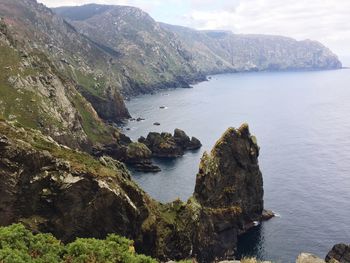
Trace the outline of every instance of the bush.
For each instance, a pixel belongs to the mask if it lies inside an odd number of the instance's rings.
[[[73,242],[65,245],[50,234],[38,234],[34,235],[21,224],[16,224],[6,227],[0,227],[0,263],[54,263],[58,262],[73,263],[122,263],[126,262],[135,263],[154,263],[158,261],[146,256],[136,254],[133,245],[133,241],[114,234],[109,235],[106,239],[102,240],[91,238],[78,238]]]

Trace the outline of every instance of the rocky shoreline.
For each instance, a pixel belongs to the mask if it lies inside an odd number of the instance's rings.
[[[264,220],[263,211],[263,190],[262,177],[258,164],[259,148],[250,133],[247,125],[242,125],[239,129],[229,128],[217,142],[211,152],[203,155],[198,172],[193,196],[186,203],[176,199],[173,203],[162,204],[152,199],[132,181],[129,173],[123,164],[109,157],[101,156],[97,160],[86,154],[55,143],[52,139],[34,130],[20,129],[4,121],[0,121],[0,164],[3,168],[0,172],[2,179],[0,183],[0,212],[0,225],[5,226],[19,221],[33,231],[50,232],[63,241],[69,241],[77,237],[90,237],[103,238],[109,233],[115,233],[134,239],[136,250],[164,261],[170,259],[196,258],[200,262],[211,262],[215,259],[225,259],[234,258],[238,235],[248,229],[244,228],[251,222]]]

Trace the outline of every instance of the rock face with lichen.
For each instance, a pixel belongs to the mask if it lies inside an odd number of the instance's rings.
[[[134,183],[124,165],[110,157],[102,156],[96,159],[87,154],[58,144],[52,139],[35,130],[19,128],[5,121],[0,121],[0,225],[4,226],[20,221],[33,231],[50,232],[64,241],[70,241],[77,237],[92,237],[103,238],[109,233],[115,233],[134,239],[136,250],[164,261],[171,259],[197,258],[201,262],[210,262],[215,259],[233,259],[238,235],[246,230],[246,225],[253,220],[261,220],[263,206],[262,195],[262,180],[257,161],[258,147],[250,135],[246,124],[238,129],[229,128],[214,147],[210,154],[204,154],[197,177],[194,195],[185,203],[179,200],[166,204],[162,204],[152,199]],[[144,147],[136,143],[129,143],[126,152],[130,159],[138,158],[134,150]],[[145,148],[143,154],[150,155],[149,151]]]
[[[150,132],[146,138],[140,137],[138,141],[146,145],[151,151],[153,157],[174,158],[184,155],[185,151],[192,150],[197,150],[202,146],[200,141],[197,138],[193,137],[190,139],[184,131],[179,129],[174,129],[174,135],[166,132],[159,133],[155,132]]]
[[[330,263],[334,263],[338,262],[342,263],[346,263],[350,262],[350,245],[348,245],[341,243],[342,244],[338,244],[334,245],[330,252],[327,254],[326,258],[326,262]]]
[[[246,230],[253,222],[262,220],[263,204],[263,182],[258,163],[259,148],[254,137],[250,135],[248,125],[244,124],[239,129],[229,128],[217,142],[210,153],[204,153],[197,176],[195,189],[193,197],[201,206],[200,221],[197,232],[198,246],[196,250],[201,260],[214,259],[211,255],[217,255],[218,258],[233,258],[234,254],[238,235]]]

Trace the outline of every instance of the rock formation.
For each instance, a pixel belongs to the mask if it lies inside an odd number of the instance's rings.
[[[238,235],[246,230],[245,225],[252,220],[261,220],[262,206],[262,180],[257,161],[258,148],[246,125],[237,130],[230,128],[217,143],[211,153],[203,156],[197,179],[194,195],[185,203],[179,200],[166,204],[161,204],[153,200],[132,181],[128,172],[123,164],[108,157],[102,156],[96,160],[89,155],[58,144],[38,131],[18,128],[4,121],[0,121],[0,226],[21,222],[34,231],[50,232],[64,241],[69,241],[77,237],[94,237],[103,238],[109,233],[118,233],[134,240],[137,251],[164,260],[196,257],[200,262],[210,262],[215,258],[222,259],[233,258]],[[129,149],[130,158],[133,158],[133,150]]]
[[[325,259],[327,263],[334,263],[338,262],[343,263],[349,263],[350,261],[350,245],[348,245],[341,243],[342,244],[338,244],[334,245],[330,252],[327,255]]]
[[[263,182],[261,173],[259,169],[258,162],[259,148],[254,137],[250,135],[248,127],[245,123],[238,129],[230,128],[224,134],[216,143],[214,147],[210,153],[204,153],[197,176],[195,189],[193,197],[201,207],[200,217],[198,227],[196,234],[200,245],[194,249],[202,261],[209,259],[214,259],[213,255],[221,255],[222,258],[229,258],[234,256],[234,249],[237,242],[238,235],[246,231],[253,221],[261,221],[263,210]]]
[[[175,129],[174,136],[166,132],[160,133],[154,132],[150,132],[146,138],[140,137],[138,141],[146,145],[151,151],[153,157],[157,157],[174,158],[184,155],[184,152],[188,150],[194,150],[198,149],[202,146],[200,142],[197,138],[193,137],[191,139],[187,136],[185,132],[179,129]]]
[[[152,152],[145,144],[137,142],[132,142],[131,139],[123,134],[119,134],[118,141],[109,144],[94,146],[93,153],[95,156],[100,157],[106,155],[110,156],[129,165],[138,171],[147,172],[159,172],[160,168],[152,163],[151,159],[152,157]]]

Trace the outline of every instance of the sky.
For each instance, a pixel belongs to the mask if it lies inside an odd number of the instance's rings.
[[[345,63],[350,65],[350,0],[37,0],[50,7],[54,7],[66,5],[80,5],[90,3],[124,5],[136,6],[147,12],[157,21],[178,25],[186,26],[198,29],[221,29],[230,30],[236,33],[251,34],[267,34],[282,35],[292,37],[298,40],[311,39],[319,41],[328,47],[340,57]]]

